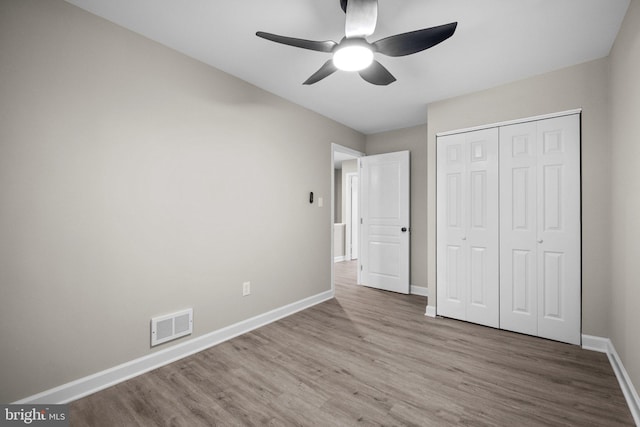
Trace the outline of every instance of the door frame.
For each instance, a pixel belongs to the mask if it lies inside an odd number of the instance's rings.
[[[330,207],[331,211],[329,229],[330,242],[331,240],[329,257],[330,263],[330,278],[331,292],[335,294],[334,247],[334,233],[335,211],[335,171],[334,166],[336,154],[337,153],[347,154],[355,158],[365,157],[365,153],[335,143],[331,143],[330,181],[331,195],[331,200]]]
[[[349,261],[354,259],[352,249],[354,244],[353,237],[353,230],[354,226],[357,227],[357,220],[354,222],[353,215],[353,207],[354,203],[353,194],[353,187],[354,189],[353,181],[354,177],[359,179],[359,173],[355,172],[345,174],[347,182],[346,186],[347,190],[346,198],[347,202],[346,209],[346,221],[343,217],[343,221],[346,225],[345,238],[345,259]],[[359,198],[355,203],[359,206]],[[358,244],[357,240],[355,243]]]

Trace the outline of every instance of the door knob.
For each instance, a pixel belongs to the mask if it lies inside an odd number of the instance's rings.
[[[465,241],[467,240],[467,237],[463,237],[462,240]]]
[[[407,232],[407,228],[406,227],[402,227],[401,230],[403,232]]]
[[[541,239],[537,241],[539,242],[537,243],[543,243],[543,240]]]

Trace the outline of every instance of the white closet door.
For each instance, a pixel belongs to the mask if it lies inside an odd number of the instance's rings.
[[[498,209],[498,129],[488,129],[479,131],[439,137],[437,147],[438,164],[437,181],[437,314],[449,317],[495,327],[499,326]]]
[[[538,336],[580,345],[581,303],[581,260],[580,189],[580,123],[578,115],[574,115],[545,120],[538,123],[538,201],[537,205],[538,213]]]
[[[500,328],[580,345],[581,290],[580,249],[580,154],[579,115],[573,115],[534,122],[502,127],[500,131],[500,217]]]
[[[500,128],[500,275],[500,328],[532,335],[537,335],[537,227],[537,133],[537,128],[535,122],[507,126]]]
[[[437,314],[461,320],[466,320],[466,292],[465,279],[467,274],[465,250],[466,246],[464,239],[466,232],[465,222],[466,214],[465,198],[466,190],[466,134],[457,134],[438,138],[437,143],[437,295]]]
[[[468,133],[466,137],[468,150],[467,223],[467,263],[468,267],[467,288],[467,320],[472,322],[494,327],[499,327],[499,219],[498,212],[499,206],[498,193],[499,189],[498,176],[498,128]]]

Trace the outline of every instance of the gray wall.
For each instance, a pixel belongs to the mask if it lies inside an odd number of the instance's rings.
[[[430,104],[428,110],[428,234],[429,289],[435,288],[435,154],[436,134],[440,132],[578,108],[582,108],[582,246],[583,250],[582,269],[583,292],[582,297],[582,333],[608,337],[610,320],[608,314],[611,298],[610,281],[611,273],[610,250],[611,211],[609,207],[611,184],[611,173],[610,160],[611,154],[608,94],[608,59],[604,58],[476,93]]]
[[[640,386],[640,334],[637,329],[640,324],[640,287],[637,267],[640,259],[640,78],[640,1],[632,0],[621,30],[616,40],[610,57],[611,71],[611,112],[613,149],[612,154],[612,182],[611,191],[612,223],[611,244],[612,276],[610,280],[611,304],[609,308],[610,337],[626,368],[636,388]]]
[[[0,2],[0,280],[0,402],[13,401],[149,353],[149,317],[187,307],[194,307],[195,337],[330,288],[330,209],[308,204],[308,191],[326,199],[330,194],[330,142],[372,154],[410,149],[412,153],[412,285],[435,286],[435,133],[448,130],[583,107],[583,333],[611,337],[636,386],[640,383],[640,336],[634,328],[640,321],[635,264],[639,258],[640,171],[636,164],[640,154],[640,84],[636,76],[640,65],[640,6],[633,0],[611,57],[429,105],[428,125],[371,135],[360,134],[60,1],[8,0]],[[252,280],[252,296],[241,298],[241,282]],[[296,253],[296,263],[290,262],[290,252]]]
[[[427,176],[427,125],[413,127],[375,134],[366,136],[366,155],[372,155],[407,150],[411,151],[411,190],[410,194],[411,214],[411,284],[415,286],[427,287],[427,194],[426,190]]]
[[[194,337],[330,289],[330,202],[322,208],[308,203],[309,190],[328,201],[331,194],[331,142],[364,151],[365,136],[58,0],[0,1],[0,276],[0,402],[10,402],[150,353],[149,318],[187,307],[194,307]],[[252,296],[241,297],[241,283],[252,280]]]

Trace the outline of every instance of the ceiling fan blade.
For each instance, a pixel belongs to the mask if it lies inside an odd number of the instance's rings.
[[[332,52],[337,43],[333,41],[316,41],[294,38],[258,31],[256,34],[257,36],[268,40],[287,45],[310,50],[325,52]]]
[[[334,73],[337,69],[333,63],[333,59],[331,59],[324,63],[322,67],[306,80],[303,84],[306,85],[310,85],[316,83],[321,80]]]
[[[348,0],[346,6],[346,16],[345,33],[347,38],[356,37],[365,37],[371,35],[375,30],[378,12],[378,0]]]
[[[438,44],[452,36],[456,30],[457,22],[453,22],[448,24],[414,31],[388,37],[377,41],[371,44],[380,52],[385,55],[395,57],[408,55],[422,51]]]
[[[390,84],[397,80],[384,66],[378,62],[374,60],[370,66],[363,70],[359,72],[360,76],[365,80],[375,85],[385,86]]]

